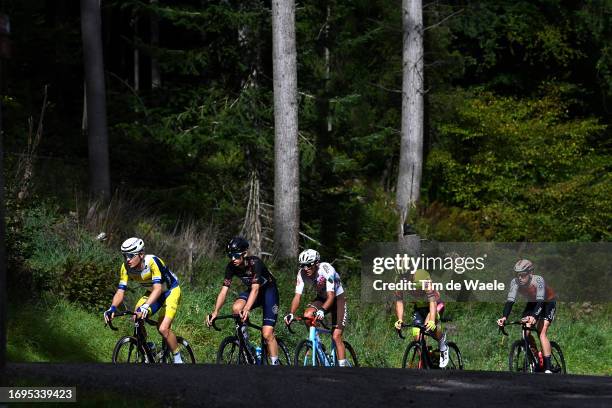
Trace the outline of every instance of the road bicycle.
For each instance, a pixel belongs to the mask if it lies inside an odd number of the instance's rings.
[[[511,345],[508,361],[510,371],[515,372],[526,372],[531,373],[540,372],[544,372],[543,361],[540,357],[541,353],[537,349],[537,345],[533,351],[529,341],[529,332],[534,331],[539,335],[538,329],[534,326],[528,327],[525,321],[520,321],[506,322],[504,326],[499,327],[500,332],[505,336],[509,336],[504,327],[510,325],[521,325],[522,333],[522,338]],[[566,374],[566,365],[562,351],[558,343],[551,341],[551,365],[550,372],[560,374]]]
[[[308,339],[302,340],[298,345],[295,352],[294,363],[297,366],[313,366],[338,367],[338,362],[335,342],[331,338],[329,353],[320,337],[322,335],[331,335],[332,331],[326,323],[313,317],[305,318],[295,317],[287,326],[288,330],[295,335],[295,332],[291,329],[291,325],[296,321],[303,321],[308,329],[309,335]],[[359,366],[356,354],[353,348],[347,341],[343,341],[346,352],[347,367],[357,367]]]
[[[249,321],[243,322],[240,314],[232,314],[228,315],[218,316],[212,321],[212,327],[218,331],[222,330],[215,325],[218,320],[230,319],[234,319],[234,335],[224,338],[218,348],[216,364],[239,364],[262,365],[272,365],[270,357],[268,355],[267,344],[262,334],[260,337],[261,341],[259,346],[256,346],[250,342],[247,334],[247,326],[257,330],[261,333],[262,327],[254,324]],[[288,350],[283,341],[277,335],[276,339],[278,346],[280,365],[290,366],[291,362]]]
[[[144,326],[145,322],[153,326],[157,326],[158,322],[147,318],[134,320],[134,331],[132,336],[125,336],[119,339],[116,344],[113,351],[112,358],[112,363],[165,363],[172,364],[174,361],[173,354],[162,337],[162,344],[158,349],[154,342],[147,342],[147,335]],[[192,349],[188,341],[182,337],[177,336],[177,341],[179,346],[179,350],[183,363],[193,364],[197,363]],[[137,314],[128,310],[115,313],[115,318],[125,316],[134,316]],[[112,330],[117,331],[117,329],[110,320],[107,324]]]
[[[427,344],[427,337],[433,337],[433,333],[427,330],[424,325],[416,324],[408,324],[402,323],[402,328],[410,328],[414,327],[419,329],[419,333],[417,339],[410,342],[405,351],[402,362],[402,368],[429,369],[440,369],[439,364],[440,350]],[[449,357],[449,361],[447,365],[444,369],[451,370],[463,370],[463,362],[461,353],[457,345],[453,342],[447,342]],[[401,329],[397,331],[399,338],[405,339]]]

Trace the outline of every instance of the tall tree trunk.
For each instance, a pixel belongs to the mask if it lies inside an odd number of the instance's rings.
[[[150,17],[150,31],[151,39],[150,37],[152,54],[151,59],[151,88],[154,89],[161,87],[161,77],[158,60],[155,53],[156,53],[159,46],[159,18],[156,12],[151,12]],[[156,5],[158,2],[158,0],[150,0],[151,5]]]
[[[5,238],[6,234],[5,223],[5,208],[4,185],[3,145],[2,128],[2,119],[1,100],[0,103],[0,368],[4,367],[6,360],[6,337],[7,301],[6,297],[7,293],[6,261],[5,252]]]
[[[87,106],[87,121],[89,156],[90,189],[93,196],[107,202],[110,198],[110,177],[105,94],[105,85],[101,31],[101,18],[99,0],[81,0],[81,23]]]
[[[138,39],[138,16],[134,15],[132,19],[133,32],[134,46],[133,54],[134,76],[134,90],[139,92],[140,86],[140,53],[137,45]]]
[[[396,199],[400,217],[399,236],[403,237],[405,233],[404,228],[410,209],[416,205],[420,197],[420,188],[422,172],[424,104],[423,100],[423,37],[422,0],[403,0],[402,8],[403,30],[403,70],[401,136],[400,160],[396,194]]]
[[[299,220],[299,163],[298,140],[297,83],[297,65],[295,27],[295,0],[272,0],[273,57],[274,112],[275,122],[275,180],[274,203],[274,237],[277,256],[281,259],[286,259],[297,256],[298,246]]]

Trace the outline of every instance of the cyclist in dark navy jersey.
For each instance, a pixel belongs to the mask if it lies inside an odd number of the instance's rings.
[[[249,244],[247,240],[241,237],[233,237],[227,245],[227,253],[231,260],[226,267],[223,284],[216,301],[214,311],[207,316],[206,322],[209,327],[225,302],[228,291],[234,277],[240,279],[247,289],[239,294],[232,307],[233,313],[241,315],[243,321],[247,321],[250,311],[254,308],[261,306],[263,310],[262,334],[268,346],[268,353],[273,365],[278,365],[278,348],[274,332],[274,327],[277,320],[279,305],[279,295],[274,276],[270,272],[261,259],[255,256],[247,256],[247,251]]]

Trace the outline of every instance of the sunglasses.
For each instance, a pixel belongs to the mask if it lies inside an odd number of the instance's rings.
[[[304,263],[306,264],[301,264],[299,265],[301,269],[308,269],[314,266],[314,263]]]
[[[228,256],[230,258],[233,260],[242,257],[245,252],[235,252],[233,253],[229,253]]]
[[[123,254],[125,259],[128,261],[129,261],[134,258],[134,257],[138,255],[138,253],[126,253],[124,254]]]
[[[520,279],[524,279],[524,278],[528,277],[529,273],[527,272],[523,272],[521,273],[517,273],[517,275]]]

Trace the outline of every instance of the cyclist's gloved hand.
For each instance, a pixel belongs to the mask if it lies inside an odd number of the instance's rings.
[[[400,319],[398,320],[394,323],[394,326],[396,330],[401,330],[403,322],[404,321]]]
[[[144,319],[147,317],[150,310],[150,305],[146,303],[142,305],[137,309],[137,313],[141,313],[141,318]]]
[[[322,309],[318,309],[315,314],[316,319],[318,320],[322,320],[324,317],[325,311]]]
[[[215,319],[218,313],[214,312],[208,315],[207,315],[206,319],[206,323],[208,327],[211,327],[212,325],[212,323]]]
[[[284,318],[284,320],[286,324],[287,325],[291,324],[291,323],[294,319],[294,317],[293,313],[288,313]]]
[[[436,328],[436,324],[435,321],[431,320],[429,320],[425,323],[425,327],[428,331],[432,331]]]
[[[112,320],[117,309],[114,305],[111,305],[109,309],[104,312],[104,319],[106,323],[107,323]]]
[[[535,317],[531,316],[527,316],[521,320],[525,322],[526,323],[532,325],[536,323],[536,321]]]
[[[505,325],[505,321],[508,319],[505,317],[503,317],[497,320],[497,322],[498,326],[503,327]]]

